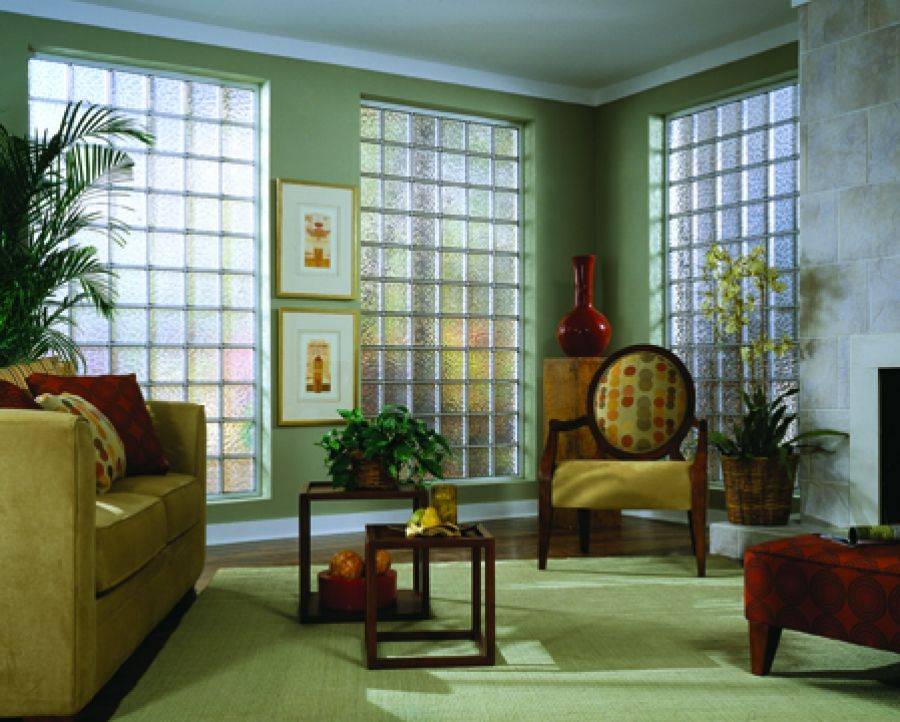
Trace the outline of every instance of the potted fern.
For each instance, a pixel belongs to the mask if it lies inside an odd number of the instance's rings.
[[[768,366],[772,361],[793,351],[795,344],[788,336],[778,339],[770,337],[766,315],[765,298],[769,292],[783,292],[787,286],[779,278],[779,271],[767,265],[765,248],[758,246],[745,255],[734,257],[718,245],[713,245],[707,253],[703,277],[709,286],[703,297],[702,310],[713,326],[716,342],[726,338],[739,346],[741,359],[743,415],[732,425],[730,432],[712,431],[709,438],[720,453],[728,519],[731,523],[757,525],[782,525],[788,523],[799,452],[825,451],[824,447],[810,442],[813,438],[829,436],[847,436],[843,432],[827,429],[816,429],[789,436],[797,416],[788,409],[788,400],[797,393],[797,388],[791,388],[770,400],[767,391]]]
[[[130,157],[115,145],[117,140],[150,145],[154,138],[125,117],[108,108],[78,103],[67,105],[56,132],[17,137],[0,124],[0,313],[0,367],[31,361],[50,354],[76,366],[83,356],[70,334],[72,307],[90,303],[105,317],[112,315],[114,302],[113,271],[99,259],[95,247],[74,240],[95,232],[123,244],[129,228],[113,216],[101,229],[99,211],[91,208],[91,202],[103,199],[109,191],[105,187],[128,179],[133,163]]]

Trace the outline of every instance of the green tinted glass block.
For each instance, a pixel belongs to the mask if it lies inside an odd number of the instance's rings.
[[[465,125],[462,121],[450,119],[441,119],[440,124],[440,135],[441,145],[443,148],[460,150],[465,148]]]
[[[412,352],[412,376],[416,379],[433,381],[436,377],[436,363],[437,357],[436,352],[432,351],[417,350]]]
[[[408,278],[410,265],[410,253],[407,249],[399,248],[386,248],[383,252],[383,273],[386,277],[399,278]]]
[[[440,344],[444,347],[460,347],[464,345],[464,323],[463,319],[455,318],[440,318],[440,329],[441,335]]]
[[[409,285],[402,283],[383,283],[384,305],[384,310],[391,312],[405,312],[409,310],[410,304],[410,300]]]
[[[476,185],[491,185],[491,161],[489,158],[477,157],[471,157],[468,161],[468,183]]]
[[[441,405],[440,410],[444,413],[462,413],[464,409],[465,392],[465,388],[463,384],[445,384],[441,386]]]
[[[471,448],[467,450],[467,456],[468,476],[474,478],[490,476],[490,450],[485,448]]]
[[[518,131],[516,128],[502,127],[494,127],[493,131],[494,143],[494,153],[499,155],[518,157]]]
[[[459,281],[464,280],[465,268],[465,253],[446,252],[441,254],[440,259],[440,264],[441,280],[448,281]]]
[[[468,411],[478,413],[487,413],[490,409],[490,385],[486,384],[469,384],[467,391],[467,407]]]
[[[381,318],[370,316],[363,316],[360,321],[360,340],[363,345],[381,345]]]
[[[238,422],[225,422],[222,424],[223,442],[223,452],[226,454],[252,454],[255,450],[255,426],[253,422],[245,421]]]
[[[468,255],[467,262],[467,281],[477,283],[490,283],[490,258],[488,255],[476,254]]]
[[[381,173],[381,146],[377,144],[365,143],[361,143],[360,171],[364,173]]]
[[[449,247],[463,247],[465,243],[465,234],[466,226],[465,222],[461,220],[443,219],[441,222],[441,235],[440,242],[442,246]]]
[[[516,447],[500,447],[493,449],[493,472],[495,476],[514,476],[518,474],[518,455]]]
[[[440,309],[441,313],[454,314],[459,314],[465,312],[465,289],[460,286],[442,286],[440,294]]]
[[[495,383],[493,387],[494,407],[494,411],[499,413],[506,412],[515,412],[518,407],[518,397],[517,385],[510,383]]]
[[[467,295],[467,313],[474,314],[486,315],[490,313],[490,289],[486,287],[469,287]]]
[[[360,111],[360,123],[361,135],[363,138],[380,139],[381,110],[368,107],[362,107]]]
[[[404,317],[387,317],[383,319],[385,339],[386,345],[404,346],[409,344],[410,340],[409,319]]]
[[[491,224],[484,222],[473,222],[468,222],[468,249],[486,250],[490,248],[491,228]]]
[[[494,378],[514,380],[518,379],[518,373],[517,354],[513,351],[497,351],[494,355]]]
[[[489,347],[491,342],[490,333],[490,321],[487,319],[469,319],[467,323],[468,346],[473,347]]]
[[[441,379],[464,379],[464,351],[442,351],[440,355],[441,375]]]
[[[404,112],[390,111],[383,111],[383,133],[385,140],[401,142],[405,143],[409,142],[409,114]]]
[[[470,123],[467,126],[467,144],[468,150],[472,152],[487,153],[491,153],[491,127],[487,126]]]
[[[489,351],[470,351],[468,354],[468,378],[475,380],[488,380],[491,376],[491,355]]]

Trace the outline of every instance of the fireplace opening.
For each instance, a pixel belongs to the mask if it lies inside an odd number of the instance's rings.
[[[881,523],[900,524],[900,368],[882,368],[878,370],[879,458],[879,469],[880,509]]]

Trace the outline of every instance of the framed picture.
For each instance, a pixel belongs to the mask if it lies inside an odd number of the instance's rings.
[[[278,426],[320,425],[338,423],[342,421],[337,412],[340,408],[355,408],[357,404],[358,372],[358,311],[347,310],[281,308],[279,312],[279,383]]]
[[[280,297],[299,297],[337,299],[353,299],[357,292],[357,188],[353,186],[324,184],[282,179],[276,180],[276,295]]]

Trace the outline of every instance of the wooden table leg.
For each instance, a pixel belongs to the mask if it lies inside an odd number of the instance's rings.
[[[495,665],[495,547],[493,539],[489,539],[485,551],[485,654],[488,665]]]
[[[421,551],[421,566],[422,584],[421,589],[422,613],[424,617],[430,617],[430,558],[429,549],[423,548]]]
[[[367,540],[365,546],[365,583],[366,595],[364,628],[366,663],[369,669],[374,668],[377,656],[377,598],[376,575],[376,553],[373,543]]]
[[[304,622],[308,618],[311,592],[310,587],[310,567],[311,563],[310,556],[311,533],[310,524],[310,500],[306,497],[301,495],[299,513],[299,566],[300,588],[300,621]]]
[[[472,639],[477,641],[481,634],[481,549],[478,547],[473,547],[471,556],[472,574]]]

